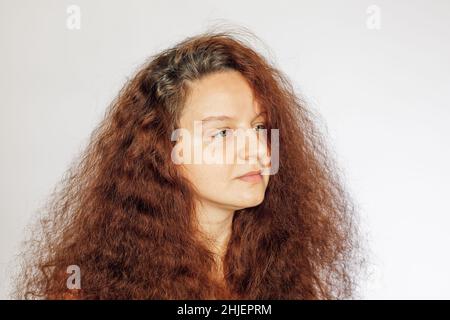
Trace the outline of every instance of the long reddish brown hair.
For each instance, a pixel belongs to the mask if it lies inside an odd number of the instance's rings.
[[[209,31],[183,41],[171,48],[151,57],[124,86],[107,111],[104,119],[93,133],[85,151],[73,163],[45,207],[34,231],[24,247],[24,264],[17,282],[16,295],[25,298],[59,299],[73,296],[66,286],[66,268],[71,265],[79,265],[81,272],[81,288],[74,297],[84,299],[208,299],[213,298],[270,299],[337,299],[353,297],[356,287],[355,275],[360,262],[358,226],[354,207],[324,140],[315,125],[313,114],[295,91],[286,76],[237,34]],[[233,219],[232,233],[224,259],[225,287],[211,277],[216,261],[213,253],[198,240],[194,220],[193,188],[170,158],[174,144],[170,135],[178,126],[180,113],[189,91],[189,84],[209,74],[226,70],[237,70],[247,79],[260,103],[267,111],[267,129],[279,129],[279,171],[270,178],[263,202],[258,206],[236,211]]]

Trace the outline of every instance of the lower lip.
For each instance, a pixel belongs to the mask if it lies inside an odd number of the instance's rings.
[[[257,174],[253,175],[249,175],[238,178],[243,181],[250,182],[258,182],[262,181],[262,176],[260,174]]]

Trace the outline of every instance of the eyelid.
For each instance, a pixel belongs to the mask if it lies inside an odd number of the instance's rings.
[[[228,129],[232,130],[232,128],[228,127],[218,127],[220,128],[215,128],[215,130],[211,132],[216,132],[216,133],[221,131],[224,130],[228,130]]]
[[[214,130],[214,134],[218,133],[224,130],[234,130],[233,128],[227,127],[220,127],[222,128],[217,128],[217,130]],[[268,124],[264,121],[262,121],[257,123],[256,123],[252,126],[254,127],[258,125],[268,126],[266,125]]]
[[[259,117],[254,121],[252,122],[256,123],[265,123],[268,121],[263,117]],[[257,120],[257,119],[261,119],[262,120]]]
[[[208,134],[207,135],[207,136],[212,137],[214,137],[222,131],[225,130],[234,130],[233,128],[227,127],[220,127],[218,128],[214,128],[217,129],[213,131],[213,133],[212,134],[210,130]],[[261,120],[252,125],[254,127],[258,125],[262,125],[266,127],[267,126],[267,122],[264,118],[263,120]]]
[[[267,122],[266,121],[262,121],[262,122],[257,123],[253,126],[255,127],[259,125],[263,125],[266,129],[267,127]]]

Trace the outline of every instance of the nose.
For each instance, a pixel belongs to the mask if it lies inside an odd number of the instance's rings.
[[[265,137],[268,133],[260,131],[258,132],[252,129],[239,129],[236,131],[237,141],[237,153],[238,163],[259,163],[261,167],[266,165],[265,161],[267,156],[267,138]]]

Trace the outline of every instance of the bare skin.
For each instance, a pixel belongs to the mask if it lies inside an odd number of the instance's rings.
[[[262,179],[254,184],[237,178],[250,171],[258,170],[267,165],[267,142],[258,140],[258,148],[247,144],[240,148],[227,148],[223,149],[234,161],[230,163],[211,164],[207,163],[196,164],[192,163],[182,165],[183,171],[192,183],[196,190],[196,215],[200,231],[209,239],[210,248],[217,258],[217,268],[212,277],[223,283],[223,267],[222,263],[231,234],[233,217],[236,210],[256,206],[262,202],[269,179],[269,175],[262,175]],[[187,101],[180,120],[180,127],[188,130],[193,135],[192,144],[193,150],[202,146],[203,154],[223,151],[218,142],[229,142],[231,138],[229,132],[234,132],[238,129],[248,130],[254,134],[265,124],[264,112],[254,98],[253,93],[244,77],[238,71],[227,71],[209,75],[202,79],[192,83],[191,93]],[[202,123],[202,134],[195,135],[194,122],[217,116],[225,116],[229,118],[209,120]],[[244,160],[244,164],[236,159]]]

